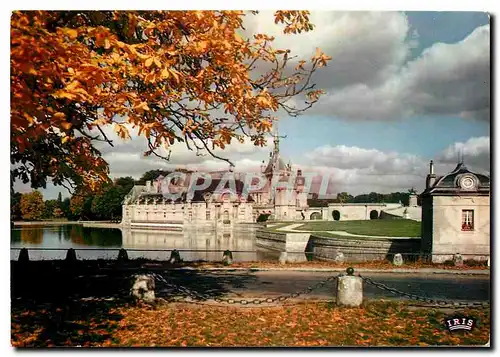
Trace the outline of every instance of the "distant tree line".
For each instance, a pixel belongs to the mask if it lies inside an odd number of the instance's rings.
[[[375,192],[373,192],[366,194],[362,194],[354,196],[349,194],[346,192],[342,192],[337,195],[338,202],[347,203],[398,203],[400,202],[404,205],[408,205],[410,193],[408,192],[395,192],[387,194],[383,194]]]
[[[44,200],[41,192],[37,191],[22,194],[22,193],[11,191],[11,220],[25,220],[32,221],[61,219],[74,220],[121,220],[122,214],[122,203],[125,197],[130,191],[134,185],[145,185],[147,181],[155,180],[161,175],[166,176],[172,172],[163,170],[151,170],[144,173],[139,180],[135,180],[131,177],[120,177],[114,180],[114,182],[103,185],[97,193],[93,193],[83,190],[77,191],[69,198],[62,199],[60,192],[57,199]],[[190,172],[188,170],[178,169],[174,171]]]

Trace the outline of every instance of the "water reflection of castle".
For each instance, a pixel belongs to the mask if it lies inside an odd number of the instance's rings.
[[[222,251],[226,249],[244,251],[251,251],[255,250],[255,230],[251,229],[240,229],[236,230],[230,229],[223,229],[215,231],[203,230],[194,230],[172,231],[145,229],[130,229],[124,228],[122,231],[122,245],[124,248],[139,249],[173,249],[198,250],[215,250]]]
[[[167,259],[171,249],[176,249],[181,251],[181,257],[185,260],[196,260],[219,261],[223,251],[228,249],[237,253],[236,260],[247,260],[252,261],[256,259],[255,232],[253,229],[223,229],[215,231],[205,230],[192,230],[188,229],[181,231],[173,231],[146,229],[125,228],[122,231],[122,247],[129,250],[129,256],[134,257],[146,257],[152,259]],[[147,252],[141,252],[142,249],[147,250]]]

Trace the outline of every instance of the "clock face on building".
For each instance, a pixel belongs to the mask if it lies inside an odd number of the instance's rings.
[[[475,187],[475,181],[473,177],[469,176],[465,176],[461,178],[460,177],[459,184],[462,189],[468,189],[468,190],[476,188]]]

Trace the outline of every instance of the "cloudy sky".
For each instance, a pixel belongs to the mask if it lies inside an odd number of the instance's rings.
[[[247,30],[268,33],[276,36],[275,47],[291,49],[292,53],[308,59],[318,46],[332,58],[327,67],[316,74],[314,82],[327,93],[314,108],[298,118],[280,117],[279,133],[288,137],[280,142],[281,153],[294,167],[327,173],[331,178],[333,192],[347,191],[352,194],[368,193],[374,191],[387,193],[412,188],[423,189],[430,159],[435,161],[437,174],[449,172],[456,165],[458,152],[463,152],[465,164],[471,169],[480,172],[490,172],[490,32],[488,14],[477,12],[339,12],[313,11],[310,20],[318,27],[312,32],[295,36],[280,35],[280,28],[273,23],[271,13],[263,12],[245,23]],[[182,146],[173,148],[170,165],[158,159],[141,157],[146,147],[143,140],[136,138],[132,141],[120,143],[114,148],[103,147],[104,158],[109,162],[112,176],[131,176],[138,178],[146,170],[181,166],[195,169],[225,169],[227,164],[207,157],[197,156]],[[237,171],[254,170],[268,159],[271,146],[259,149],[248,143],[231,145],[223,154],[235,162]],[[58,192],[68,195],[64,188],[50,186],[43,192],[45,198],[55,198]],[[17,190],[26,191],[27,187],[17,184]]]

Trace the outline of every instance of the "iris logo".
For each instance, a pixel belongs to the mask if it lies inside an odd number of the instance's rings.
[[[455,331],[470,331],[475,327],[476,323],[474,319],[462,316],[458,317],[449,318],[445,320],[445,324],[448,329],[450,332]]]

